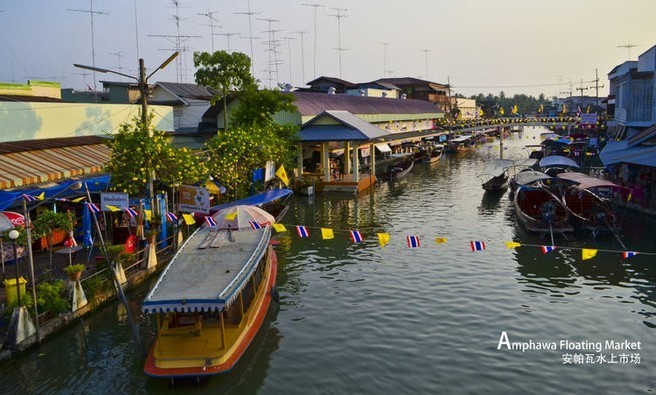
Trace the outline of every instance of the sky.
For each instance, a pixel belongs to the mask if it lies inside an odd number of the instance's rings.
[[[0,0],[0,82],[26,83],[30,79],[57,81],[65,88],[80,90],[103,87],[98,81],[129,81],[123,76],[97,73],[93,73],[74,67],[74,63],[114,70],[132,76],[138,76],[138,59],[143,58],[147,69],[152,72],[178,48],[182,53],[173,63],[155,73],[148,81],[194,82],[193,53],[197,51],[230,50],[252,55],[254,74],[263,87],[274,87],[279,83],[301,86],[319,76],[331,76],[354,82],[368,82],[384,77],[414,77],[451,85],[454,92],[469,96],[480,93],[560,96],[595,95],[596,70],[599,77],[599,96],[608,94],[608,73],[616,66],[643,53],[656,44],[656,0],[644,0],[315,0]]]

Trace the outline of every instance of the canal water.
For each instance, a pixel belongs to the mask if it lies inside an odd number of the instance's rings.
[[[179,383],[172,388],[167,381],[148,378],[142,373],[143,361],[121,306],[113,304],[54,337],[40,347],[0,367],[0,394],[130,393],[255,394],[475,394],[650,393],[655,389],[653,340],[656,323],[654,256],[640,255],[625,261],[620,258],[621,244],[610,235],[595,239],[579,234],[555,238],[556,250],[545,255],[537,245],[551,245],[550,238],[528,234],[518,225],[508,195],[485,194],[477,177],[487,161],[498,157],[498,140],[461,156],[446,155],[436,164],[417,166],[408,177],[391,184],[385,182],[359,198],[333,196],[295,197],[283,222],[290,232],[278,234],[280,304],[246,355],[230,374],[200,383]],[[656,253],[654,220],[629,213],[625,215],[622,241],[628,249]],[[526,158],[529,152],[523,146],[536,143],[541,129],[530,129],[505,140],[504,158]],[[128,295],[145,343],[153,343],[152,325],[138,310],[147,289]],[[603,249],[592,260],[581,260],[581,247]],[[615,350],[607,342],[633,342],[635,350]],[[294,225],[306,225],[311,236],[301,240],[294,231]],[[381,249],[375,233],[389,232],[390,242]],[[406,236],[417,236],[422,247],[411,249],[406,246]],[[365,242],[352,244],[348,231],[358,229]],[[333,228],[335,239],[322,240],[319,228]],[[470,241],[485,241],[486,250],[472,252]],[[505,240],[533,245],[506,249]],[[435,237],[446,238],[446,243],[436,244]],[[555,349],[537,349],[539,344]]]

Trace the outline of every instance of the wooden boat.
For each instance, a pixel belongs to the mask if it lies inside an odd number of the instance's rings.
[[[442,156],[444,150],[444,146],[441,144],[432,144],[423,157],[422,160],[423,163],[432,163],[440,160]]]
[[[554,186],[558,182],[552,182],[557,179],[547,176],[547,179],[541,179],[532,183],[519,186],[514,195],[513,200],[513,204],[515,211],[520,223],[528,230],[534,232],[555,234],[573,231],[573,227],[569,221],[570,214],[555,191]]]
[[[627,189],[607,180],[598,179],[582,173],[572,172],[558,174],[558,177],[572,181],[577,183],[566,188],[563,193],[562,198],[566,208],[571,214],[571,218],[573,225],[577,228],[591,231],[595,235],[600,232],[607,231],[614,232],[620,228],[619,220],[611,201],[614,191],[621,189]]]
[[[472,135],[464,135],[462,136],[456,137],[448,141],[447,146],[447,150],[450,152],[455,152],[457,153],[462,152],[466,152],[472,149],[475,143]]]
[[[257,230],[218,230],[214,227],[201,227],[185,242],[164,271],[153,288],[143,302],[143,312],[152,315],[157,323],[157,337],[146,359],[144,370],[149,376],[171,378],[208,376],[226,372],[232,368],[243,354],[264,322],[272,299],[278,298],[275,289],[277,267],[277,257],[270,242],[271,232],[269,225]]]
[[[508,186],[509,168],[513,165],[514,161],[510,160],[499,159],[491,162],[486,166],[482,173],[478,176],[481,180],[483,189],[487,191],[499,191],[504,189]]]
[[[390,156],[395,156],[402,159],[394,164],[389,165],[385,175],[384,176],[384,180],[394,180],[399,179],[405,176],[413,169],[414,163],[414,159],[412,155],[404,154],[393,154]]]

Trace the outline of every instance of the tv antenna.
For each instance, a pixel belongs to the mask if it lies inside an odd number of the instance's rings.
[[[217,35],[225,36],[227,39],[227,52],[229,52],[231,51],[230,42],[230,37],[235,36],[240,36],[240,34],[238,33],[227,32],[225,33],[217,33]]]
[[[255,59],[254,61],[253,40],[255,39],[259,39],[258,37],[254,37],[252,33],[252,15],[258,15],[259,13],[251,11],[250,4],[250,0],[247,0],[247,12],[235,12],[235,14],[247,15],[249,24],[249,36],[244,38],[248,38],[250,42],[251,64],[251,72],[254,77],[254,67]]]
[[[95,53],[94,32],[94,14],[101,15],[109,15],[108,13],[100,11],[94,11],[93,6],[93,0],[90,0],[90,9],[86,10],[78,9],[68,9],[68,11],[86,13],[90,15],[91,44],[92,66],[96,67],[95,66]],[[93,90],[96,91],[96,81],[95,70],[93,73]]]
[[[341,19],[347,16],[341,13],[345,11],[346,13],[347,9],[341,8],[329,8],[336,11],[336,14],[328,15],[336,18],[338,23],[338,47],[334,48],[339,52],[339,74],[340,80],[342,77],[342,52],[346,49],[341,46]]]
[[[223,28],[220,26],[218,26],[214,24],[214,22],[218,22],[220,21],[213,16],[219,12],[216,11],[209,11],[205,13],[199,13],[198,15],[207,17],[209,21],[210,32],[211,40],[211,46],[212,54],[215,50],[214,43],[214,27]]]
[[[303,37],[308,32],[304,31],[294,31],[296,32],[292,32],[292,33],[301,35],[300,36],[301,52],[302,75],[302,85],[305,85],[305,67],[304,58],[305,60],[304,53],[304,41]]]
[[[641,45],[639,44],[628,44],[624,45],[619,45],[616,47],[621,48],[627,48],[628,52],[628,59],[630,62],[631,58],[631,48],[633,48]]]
[[[325,5],[316,3],[305,3],[301,4],[304,6],[313,7],[314,9],[314,46],[313,57],[314,57],[313,64],[314,62],[313,78],[317,78],[316,65],[317,42],[317,11],[319,7],[325,7]]]

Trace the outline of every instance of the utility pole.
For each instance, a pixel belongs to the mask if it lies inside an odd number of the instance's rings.
[[[301,5],[306,6],[313,7],[314,9],[314,49],[313,53],[314,61],[313,59],[314,66],[313,75],[313,79],[317,77],[316,64],[317,42],[317,9],[320,7],[325,7],[325,5],[316,3],[304,3]]]
[[[580,83],[580,87],[579,87],[575,89],[580,91],[581,103],[582,106],[584,101],[583,98],[583,92],[586,90],[591,89],[588,87],[583,87],[583,81],[581,78]]]
[[[428,52],[430,52],[430,50],[426,49],[422,49],[421,52],[424,52],[425,56],[425,76],[426,80],[429,80],[428,71]]]
[[[108,13],[99,11],[93,11],[93,0],[90,0],[90,10],[72,9],[68,9],[68,11],[87,13],[90,15],[91,37],[91,45],[92,65],[95,66],[95,55],[94,32],[94,14],[103,15],[108,15]],[[94,71],[93,76],[93,88],[96,92],[96,77]]]
[[[380,44],[384,46],[384,62],[383,77],[384,79],[387,74],[387,47],[391,44],[388,42],[381,42]]]
[[[631,48],[633,48],[641,45],[639,44],[627,44],[625,45],[618,45],[617,48],[627,48],[628,52],[628,59],[630,62],[631,58]]]
[[[339,50],[339,74],[340,80],[342,77],[342,51],[346,50],[341,45],[341,19],[346,17],[346,15],[343,15],[342,12],[346,12],[348,9],[340,8],[330,8],[336,11],[336,14],[330,15],[328,16],[336,17],[338,24],[338,47],[333,49]]]
[[[592,82],[595,82],[596,98],[595,102],[597,107],[599,106],[598,100],[599,102],[599,88],[603,88],[605,86],[603,85],[599,85],[598,69],[596,67],[595,72],[595,80]]]

